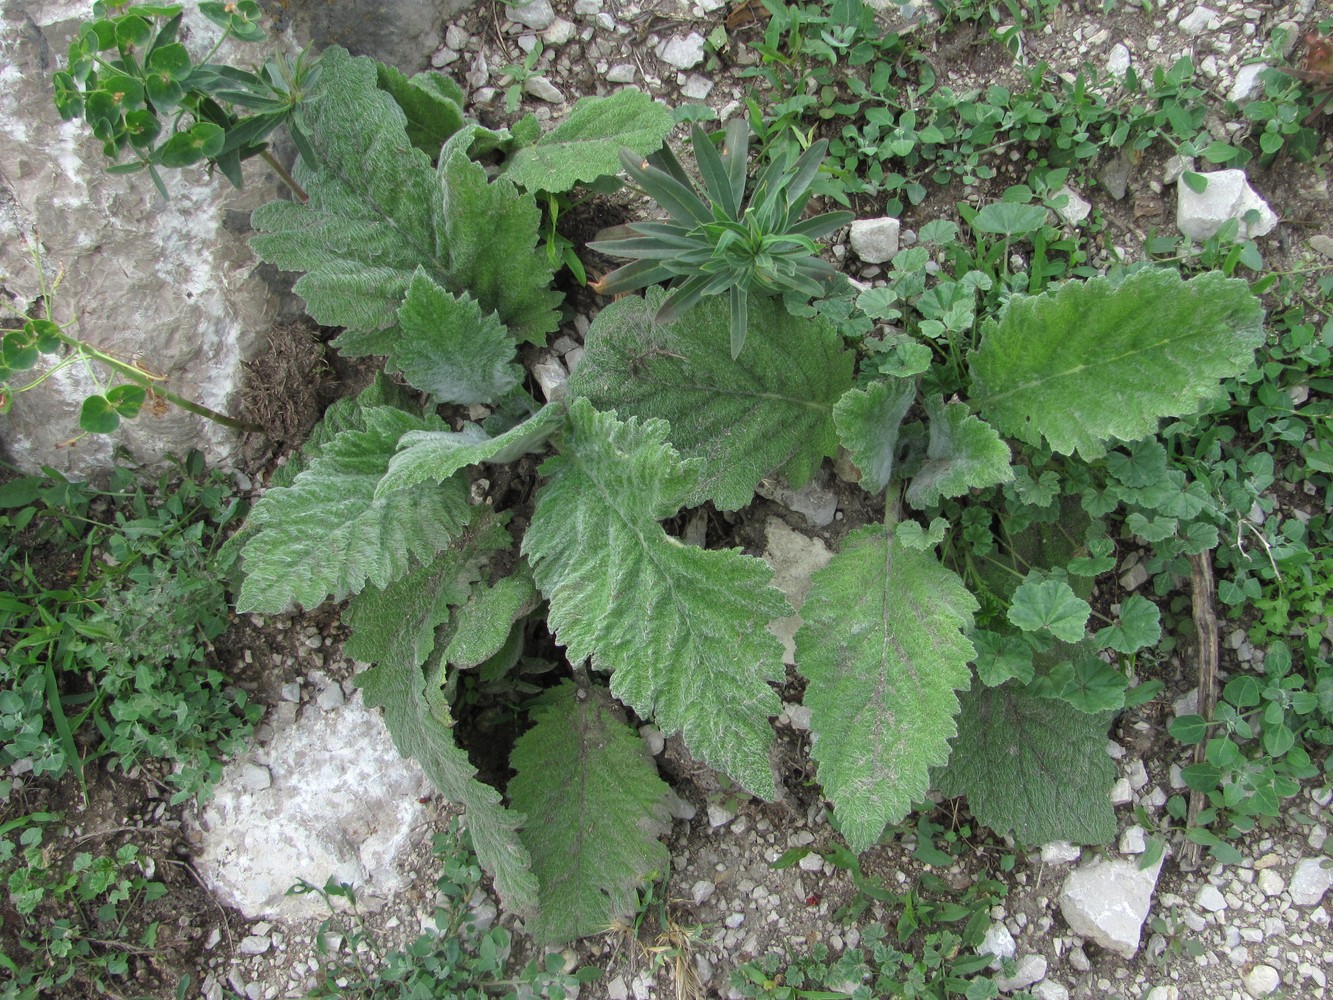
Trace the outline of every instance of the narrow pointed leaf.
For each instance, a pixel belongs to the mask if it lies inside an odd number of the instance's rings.
[[[419,268],[407,289],[405,301],[397,313],[402,336],[391,350],[386,369],[400,372],[411,386],[434,395],[439,403],[475,404],[492,402],[514,387],[522,376],[522,369],[514,363],[515,343],[496,313],[485,314],[470,295],[455,296],[444,289]]]
[[[416,759],[441,794],[451,802],[463,804],[477,858],[492,876],[505,908],[523,915],[534,914],[537,903],[537,886],[529,855],[516,832],[525,820],[521,813],[503,808],[499,792],[477,780],[476,771],[454,740],[450,715],[441,688],[435,631],[450,620],[451,609],[464,602],[480,578],[487,558],[513,545],[500,518],[486,512],[429,565],[382,590],[371,588],[356,596],[345,618],[352,632],[345,649],[348,655],[374,663],[356,679],[368,706],[384,708],[386,725],[401,755]]]
[[[1115,765],[1105,750],[1110,714],[1087,715],[1061,700],[1032,696],[1012,682],[996,687],[976,685],[964,696],[949,766],[934,775],[936,788],[947,797],[966,796],[973,817],[999,834],[1011,833],[1024,845],[1038,845],[1059,839],[1079,844],[1105,844],[1116,836],[1116,818],[1108,795],[1115,778]]]
[[[755,331],[738,361],[731,358],[728,302],[708,298],[672,325],[655,324],[653,316],[663,295],[652,290],[645,298],[621,299],[599,313],[587,335],[585,356],[569,382],[570,394],[590,398],[595,406],[630,416],[663,418],[671,424],[671,442],[686,457],[703,459],[703,474],[685,505],[696,506],[710,499],[721,509],[734,510],[750,502],[759,480],[778,471],[798,489],[836,449],[832,407],[851,383],[852,358],[831,328],[821,321],[792,318],[779,303],[756,299],[749,303],[749,326]]]
[[[892,478],[901,423],[915,400],[916,388],[914,380],[897,379],[875,383],[865,390],[853,389],[845,393],[834,407],[833,416],[839,440],[861,473],[861,486],[871,493],[877,494],[885,489]]]
[[[970,413],[966,405],[958,403],[944,404],[938,397],[928,397],[925,403],[929,424],[929,440],[926,460],[914,476],[906,494],[908,502],[919,509],[933,505],[942,498],[962,495],[972,488],[982,488],[1011,480],[1013,473],[1010,463],[1010,451],[993,428]]]
[[[1001,318],[987,324],[982,345],[971,357],[973,403],[997,429],[1035,446],[1044,438],[1055,451],[1095,459],[1105,454],[1105,440],[1133,441],[1155,432],[1159,418],[1192,414],[1222,379],[1243,373],[1264,338],[1262,306],[1244,281],[1209,272],[1185,281],[1175,271],[1144,269],[1117,281],[1101,277],[1067,284],[1039,296],[1011,298]]]
[[[659,777],[644,742],[626,723],[602,688],[578,688],[571,680],[546,695],[535,714],[535,724],[516,744],[510,761],[516,773],[509,786],[511,799],[530,819],[522,837],[530,852],[539,883],[539,911],[524,927],[541,943],[558,943],[600,933],[636,912],[639,886],[665,873],[671,857],[661,839],[671,828],[665,803],[670,789]]]
[[[563,422],[565,409],[563,403],[548,404],[526,421],[495,437],[489,437],[479,425],[466,422],[460,431],[413,431],[402,436],[398,443],[400,449],[389,462],[387,473],[375,489],[377,497],[425,483],[442,483],[462,468],[483,462],[506,463],[540,449]]]
[[[539,586],[550,602],[548,623],[573,663],[591,658],[594,668],[611,672],[612,693],[668,734],[682,732],[690,751],[756,794],[770,798],[775,792],[769,753],[773,733],[768,718],[780,712],[780,702],[770,685],[783,677],[781,643],[765,629],[769,622],[791,613],[781,593],[770,586],[773,571],[761,561],[734,551],[712,551],[685,545],[666,535],[658,521],[676,514],[698,487],[699,463],[683,463],[666,439],[669,427],[660,420],[622,422],[580,399],[573,402],[559,453],[540,468],[550,481],[542,488],[523,545]]]
[[[812,578],[812,589],[801,610],[804,623],[795,636],[797,669],[810,681],[805,695],[815,739],[812,750],[824,794],[833,801],[835,820],[853,850],[859,853],[874,845],[887,825],[898,822],[927,791],[929,768],[945,763],[959,705],[955,691],[968,688],[973,648],[963,635],[979,606],[958,577],[931,554],[904,546],[882,525],[871,525],[849,534],[840,553]]]
[[[272,489],[255,505],[249,524],[257,529],[244,548],[245,581],[237,601],[238,611],[282,612],[294,603],[311,609],[330,597],[339,601],[370,583],[385,587],[446,546],[471,517],[466,483],[452,479],[441,486],[423,485],[376,499],[375,488],[387,469],[399,437],[408,431],[443,427],[438,418],[422,419],[389,407],[364,411],[365,430],[347,430],[330,440],[290,487]]]
[[[585,97],[576,102],[564,121],[533,144],[517,150],[503,168],[504,177],[530,191],[562,192],[571,190],[579,183],[617,174],[620,169],[619,150],[626,147],[642,158],[659,148],[672,127],[672,118],[667,108],[632,86],[605,97]]]

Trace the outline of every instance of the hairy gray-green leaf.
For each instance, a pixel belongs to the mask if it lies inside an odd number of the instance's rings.
[[[527,566],[520,561],[520,569],[488,586],[480,586],[474,589],[468,600],[455,614],[448,644],[443,653],[444,661],[461,669],[478,666],[500,651],[508,640],[514,624],[535,609],[541,599]]]
[[[442,482],[462,468],[483,462],[505,463],[541,448],[563,423],[565,411],[564,403],[553,403],[545,406],[526,421],[493,438],[489,437],[479,425],[466,422],[460,431],[429,431],[405,434],[399,443],[400,450],[390,462],[388,472],[377,489],[377,496],[429,482]]]
[[[966,405],[959,403],[944,404],[938,397],[928,397],[924,403],[929,421],[929,441],[926,460],[913,477],[906,494],[908,502],[919,509],[933,505],[942,498],[962,495],[972,488],[983,488],[1013,479],[1009,449],[992,427],[970,413]]]
[[[1222,379],[1240,374],[1252,361],[1254,349],[1264,342],[1263,309],[1246,282],[1212,271],[1185,281],[1172,270],[1142,269],[1118,281],[1103,277],[1067,282],[1052,292],[1011,298],[999,320],[987,323],[981,347],[971,356],[972,400],[985,417],[1000,430],[1035,446],[1044,438],[1055,451],[1095,459],[1103,456],[1107,439],[1132,441],[1155,432],[1159,418],[1193,413]]]
[[[486,511],[429,565],[382,589],[366,589],[352,603],[345,618],[352,632],[345,649],[348,655],[374,664],[356,678],[368,706],[384,708],[386,725],[401,755],[415,758],[443,796],[466,807],[468,825],[479,860],[492,876],[505,908],[526,916],[536,912],[537,884],[528,853],[517,832],[525,817],[503,807],[498,791],[478,781],[466,753],[454,742],[450,712],[442,690],[443,668],[437,646],[437,631],[449,620],[452,608],[464,602],[481,577],[483,565],[495,553],[512,547],[502,518]]]
[[[1115,767],[1105,748],[1111,714],[1086,715],[1063,701],[1033,696],[1012,681],[994,688],[976,684],[963,698],[957,734],[948,767],[934,775],[937,789],[948,797],[966,796],[974,818],[1000,834],[1013,833],[1023,844],[1036,845],[1059,839],[1079,844],[1105,844],[1116,835],[1116,820],[1108,794],[1115,777]]]
[[[575,663],[591,657],[594,667],[611,672],[612,693],[669,734],[682,731],[690,751],[756,794],[771,798],[775,792],[769,753],[773,733],[768,719],[780,711],[780,703],[769,683],[783,679],[782,645],[767,629],[768,622],[792,613],[781,593],[770,586],[773,571],[760,560],[732,551],[708,551],[668,537],[658,521],[676,514],[698,487],[699,462],[683,462],[667,440],[668,425],[660,420],[622,422],[580,398],[569,405],[569,424],[556,455],[540,468],[549,481],[541,490],[523,544],[538,584],[550,602],[548,623]]]
[[[504,176],[530,191],[564,192],[580,183],[620,173],[619,149],[626,147],[643,157],[658,149],[673,126],[671,112],[648,95],[630,87],[606,97],[584,97],[576,103],[564,121],[533,144],[517,150],[504,167]]]
[[[933,554],[905,546],[883,525],[869,525],[848,535],[840,553],[812,577],[812,589],[801,610],[804,623],[796,635],[796,667],[809,681],[805,696],[815,740],[811,751],[825,795],[834,802],[836,824],[854,851],[865,851],[878,840],[886,826],[900,820],[927,791],[929,768],[945,762],[959,704],[954,691],[968,687],[973,647],[963,635],[979,605],[955,574],[941,565]]]
[[[251,245],[262,258],[286,270],[306,272],[296,285],[311,315],[323,325],[346,327],[338,343],[350,354],[388,354],[402,335],[396,313],[419,267],[441,287],[455,294],[470,293],[484,312],[496,311],[518,339],[535,339],[556,328],[558,294],[548,288],[554,270],[536,245],[541,216],[533,199],[503,180],[487,186],[484,169],[466,158],[474,127],[462,128],[441,150],[438,172],[408,137],[408,121],[394,98],[377,86],[377,63],[334,46],[324,52],[317,99],[303,108],[303,123],[318,156],[318,167],[300,163],[295,174],[310,196],[308,202],[277,201],[255,210]]]
[[[283,612],[294,603],[312,609],[329,597],[339,601],[370,583],[382,587],[405,575],[414,565],[431,559],[472,517],[466,483],[453,479],[439,486],[422,485],[377,498],[374,490],[388,467],[399,438],[406,432],[445,426],[437,417],[419,418],[389,406],[363,410],[364,430],[346,430],[331,438],[289,488],[271,488],[255,506],[248,522],[257,529],[243,550],[245,580],[236,603],[239,611]]]
[[[872,384],[867,390],[853,389],[845,393],[835,406],[833,415],[840,443],[846,448],[861,474],[860,485],[870,493],[876,494],[884,490],[892,478],[902,420],[912,406],[916,393],[915,381],[910,379],[896,379]]]
[[[377,65],[379,87],[389,93],[402,110],[406,118],[406,134],[410,142],[433,159],[439,152],[443,143],[464,125],[462,110],[467,97],[457,83],[441,74],[431,71],[416,74],[410,78],[396,69],[382,64]]]
[[[748,327],[757,333],[739,360],[731,358],[729,306],[724,296],[709,297],[673,324],[657,325],[652,320],[666,293],[653,287],[644,298],[626,297],[600,311],[587,336],[585,355],[570,380],[569,393],[590,399],[598,408],[636,417],[666,419],[671,425],[670,440],[685,458],[703,459],[703,473],[684,505],[697,506],[710,499],[722,510],[736,510],[750,502],[760,479],[779,471],[793,487],[801,487],[837,447],[831,409],[851,383],[853,358],[826,321],[794,318],[776,301],[752,299]]]
[[[409,385],[432,394],[441,403],[473,404],[490,402],[508,392],[522,378],[522,369],[513,362],[516,346],[497,313],[484,314],[471,295],[456,296],[443,289],[420,268],[409,285],[404,302],[397,313],[403,336],[394,344],[387,363],[388,370],[401,372]]]
[[[524,926],[541,943],[561,943],[583,936],[600,934],[637,910],[639,886],[665,873],[671,856],[659,839],[671,829],[665,803],[670,789],[658,776],[645,744],[617,711],[603,689],[578,687],[570,680],[544,696],[542,706],[534,713],[536,724],[517,741],[510,762],[516,773],[509,786],[510,800],[530,818],[522,835],[539,881],[539,913]]]

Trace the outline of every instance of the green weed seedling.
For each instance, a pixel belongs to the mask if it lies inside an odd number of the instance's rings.
[[[132,936],[125,924],[133,912],[165,896],[168,887],[150,877],[152,862],[133,844],[124,844],[108,855],[80,852],[71,857],[60,850],[61,842],[47,837],[61,817],[40,812],[12,821],[0,830],[0,881],[6,885],[6,938],[18,947],[13,953],[0,952],[0,967],[10,975],[0,988],[4,1000],[37,1000],[56,989],[110,993],[122,988],[135,956],[152,954],[159,926],[152,921],[140,932]]]

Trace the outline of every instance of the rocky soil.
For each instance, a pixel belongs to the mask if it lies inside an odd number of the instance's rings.
[[[1040,1000],[1098,997],[1203,1000],[1272,996],[1324,998],[1333,965],[1328,869],[1321,867],[1333,789],[1315,784],[1289,803],[1281,821],[1241,842],[1242,864],[1181,869],[1174,844],[1163,860],[1142,870],[1138,865],[1189,754],[1166,736],[1166,725],[1191,694],[1193,668],[1186,654],[1169,662],[1166,694],[1123,715],[1107,744],[1122,776],[1112,793],[1122,823],[1118,842],[1102,851],[1054,843],[1018,855],[1011,872],[999,865],[1015,848],[981,834],[967,836],[954,863],[934,868],[915,858],[916,835],[907,828],[862,858],[863,869],[897,890],[929,869],[959,888],[985,874],[1008,885],[1006,901],[992,910],[991,946],[1016,962],[1007,990],[1028,989]],[[200,949],[194,989],[207,999],[304,997],[319,967],[315,938],[324,915],[318,897],[285,895],[299,878],[320,886],[332,874],[355,883],[375,934],[388,947],[412,940],[433,911],[430,835],[451,817],[413,764],[399,760],[379,721],[361,708],[336,617],[242,620],[226,645],[235,669],[270,707],[252,755],[234,763],[210,806],[184,819],[182,835],[219,905],[187,916]],[[876,902],[855,925],[832,917],[855,893],[850,877],[813,852],[788,868],[769,867],[790,847],[824,848],[836,841],[820,800],[807,791],[809,718],[793,688],[777,728],[790,794],[773,805],[736,797],[651,727],[643,732],[677,792],[664,927],[656,917],[642,944],[665,934],[662,959],[618,931],[577,944],[570,959],[605,970],[583,997],[733,996],[728,977],[739,963],[776,951],[799,955],[813,942],[855,948],[866,922],[896,920]],[[742,28],[719,55],[704,43],[728,12],[724,1],[536,0],[522,7],[478,4],[447,26],[430,63],[464,81],[476,106],[495,121],[505,121],[506,69],[540,46],[535,74],[521,84],[523,109],[556,121],[576,98],[631,83],[670,103],[706,102],[726,118],[738,112],[751,84],[736,72],[758,60]],[[1064,3],[1047,28],[1024,36],[1023,58],[1069,73],[1086,61],[1116,73],[1194,58],[1218,95],[1244,96],[1274,27],[1305,25],[1321,13],[1315,0],[1200,5],[1194,0],[1166,0],[1149,10],[1113,5]],[[857,514],[855,494],[826,470],[826,477],[797,496],[775,487],[728,530],[751,551],[773,561],[793,600]],[[1160,157],[1104,164],[1097,184],[1075,193],[1110,219],[1118,252],[1133,260],[1150,229],[1175,230],[1178,194]],[[1260,244],[1271,263],[1308,248],[1333,258],[1326,176],[1308,168],[1248,179],[1274,217]],[[956,89],[1019,78],[1007,52],[982,37],[931,41],[930,13],[889,9],[884,23],[919,19],[920,44],[937,47],[941,72]],[[541,359],[533,383],[552,394],[578,359],[593,301]],[[847,236],[834,250],[855,277],[872,283],[881,272]],[[908,245],[915,229],[953,204],[933,197],[902,220],[895,237]],[[1238,629],[1222,650],[1224,672],[1258,656]],[[952,803],[942,803],[932,818],[948,830],[965,822]],[[482,924],[504,919],[484,900],[477,909]],[[90,824],[126,822],[111,809]],[[1186,210],[1184,228],[1210,208]],[[250,469],[258,491],[265,474]]]

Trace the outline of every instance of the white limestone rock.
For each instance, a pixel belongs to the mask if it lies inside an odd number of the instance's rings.
[[[850,228],[850,241],[852,250],[863,262],[873,264],[884,263],[892,259],[899,249],[900,221],[890,216],[872,219],[859,219],[852,222]]]
[[[1028,954],[1017,960],[1013,976],[997,975],[993,977],[996,986],[1003,992],[1007,993],[1026,988],[1040,981],[1045,977],[1048,965],[1047,959],[1042,954]]]
[[[541,32],[552,25],[556,17],[550,0],[529,0],[529,3],[505,7],[505,15],[510,21]]]
[[[705,54],[705,38],[696,31],[684,37],[674,36],[664,42],[657,51],[658,59],[679,70],[689,70],[703,61]]]
[[[1057,214],[1064,222],[1070,225],[1076,225],[1087,219],[1091,211],[1092,205],[1067,183],[1056,194],[1057,198],[1063,197],[1066,199],[1063,205],[1055,210]]]
[[[1288,889],[1289,894],[1294,904],[1301,907],[1312,907],[1318,905],[1333,882],[1333,866],[1327,858],[1305,858],[1298,862],[1292,873]]]
[[[1178,185],[1177,226],[1181,233],[1192,239],[1202,241],[1214,235],[1223,224],[1232,219],[1241,220],[1240,234],[1244,239],[1265,236],[1275,228],[1279,219],[1269,206],[1250,186],[1243,170],[1231,169],[1202,174],[1207,180],[1207,185],[1202,192],[1196,192],[1182,180]],[[1252,223],[1243,219],[1251,210],[1258,213],[1256,221]]]
[[[417,763],[400,757],[381,719],[357,697],[332,713],[307,712],[292,728],[277,732],[267,747],[270,787],[253,788],[253,763],[241,760],[228,766],[213,796],[193,822],[201,839],[195,863],[209,888],[224,902],[250,917],[302,918],[322,915],[325,906],[317,895],[287,896],[287,890],[300,879],[322,886],[330,875],[355,886],[361,906],[374,910],[403,885],[398,865],[425,834],[425,806],[418,800],[430,793],[430,785]]]
[[[1060,892],[1059,901],[1062,914],[1074,932],[1126,958],[1133,958],[1139,947],[1141,929],[1148,915],[1164,857],[1146,869],[1141,871],[1135,861],[1107,860],[1074,870],[1067,877]]]
[[[769,630],[782,642],[784,649],[784,663],[795,664],[794,636],[802,622],[799,613],[800,608],[810,591],[812,574],[827,565],[832,556],[822,539],[809,537],[793,530],[781,518],[769,517],[766,526],[766,547],[762,557],[774,570],[772,585],[783,591],[796,613],[770,623]]]

